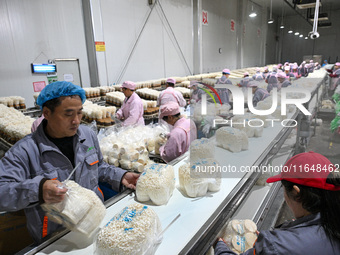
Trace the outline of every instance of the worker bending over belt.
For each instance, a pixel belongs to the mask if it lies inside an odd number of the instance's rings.
[[[183,118],[180,116],[180,112],[178,104],[172,102],[161,106],[160,111],[161,112],[160,117],[162,119],[170,125],[174,127],[173,128],[168,137],[166,144],[161,146],[159,150],[161,156],[164,161],[169,162],[177,158],[181,155],[188,151],[190,143],[197,138],[197,131],[194,122],[189,119]]]

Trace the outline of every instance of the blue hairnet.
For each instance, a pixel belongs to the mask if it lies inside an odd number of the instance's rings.
[[[64,96],[66,96],[79,95],[83,103],[85,102],[86,98],[85,90],[79,86],[72,84],[74,83],[63,81],[58,81],[52,83],[48,85],[42,90],[37,99],[37,104],[42,108],[45,102],[49,101],[50,100]]]

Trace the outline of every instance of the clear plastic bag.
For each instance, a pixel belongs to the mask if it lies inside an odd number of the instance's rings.
[[[125,255],[151,255],[155,253],[157,246],[162,241],[161,230],[161,224],[157,215],[150,207],[138,203],[134,203],[125,208],[118,213],[102,228],[98,234],[94,244],[94,255],[120,254]]]
[[[152,164],[146,166],[143,173],[142,173],[137,182],[136,189],[136,194],[137,200],[141,202],[145,202],[151,200],[154,204],[159,205],[167,204],[168,201],[172,195],[175,188],[175,179],[174,170],[172,166],[164,164]]]
[[[222,236],[228,247],[232,249],[236,254],[242,253],[253,247],[254,244],[257,238],[257,226],[253,221],[248,219],[244,220],[237,220],[235,219],[230,221],[224,229]]]
[[[90,236],[98,228],[106,213],[106,209],[102,202],[95,193],[91,190],[82,187],[73,181],[68,181],[63,183],[68,190],[64,199],[62,202],[49,204],[42,204],[41,206],[51,220],[63,225],[70,230],[76,231],[84,234]]]
[[[218,167],[219,164],[213,159],[203,159],[192,162],[180,166],[179,171],[179,185],[180,189],[186,193],[190,197],[196,197],[205,196],[208,191],[214,192],[219,191],[221,183],[221,172],[215,171]]]

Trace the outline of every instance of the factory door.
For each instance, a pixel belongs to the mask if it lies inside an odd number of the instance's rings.
[[[80,72],[79,59],[74,58],[70,59],[56,59],[54,60],[56,64],[57,68],[57,75],[58,81],[67,81],[71,82],[76,85],[78,85],[82,88],[81,76]]]

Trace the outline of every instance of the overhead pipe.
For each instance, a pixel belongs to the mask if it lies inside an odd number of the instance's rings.
[[[305,20],[306,20],[306,21],[310,26],[314,26],[313,25],[308,19],[309,18],[305,18],[301,13],[296,10],[296,3],[294,6],[289,3],[288,0],[284,0],[284,2],[296,12],[299,16]]]

